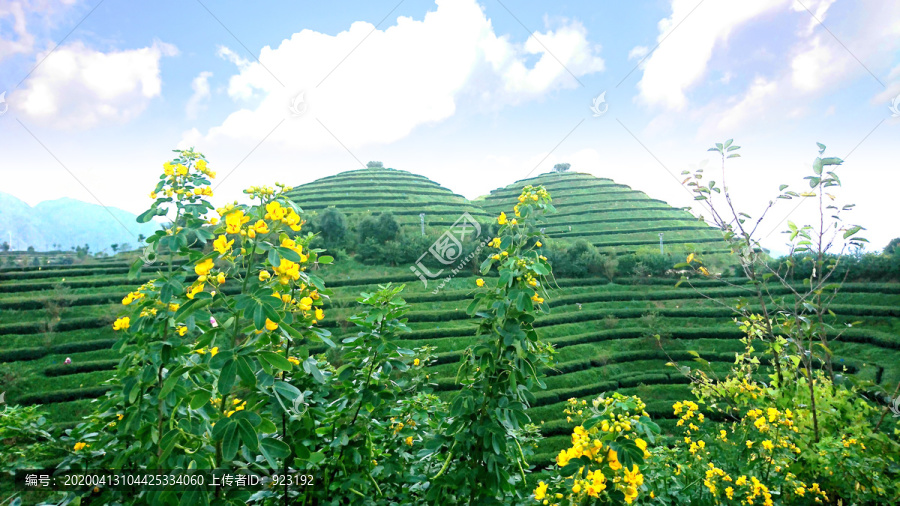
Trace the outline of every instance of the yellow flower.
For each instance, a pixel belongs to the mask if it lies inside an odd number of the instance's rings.
[[[731,488],[730,486],[725,489],[726,495],[729,500],[732,499],[733,499],[733,494],[734,490],[732,486]]]
[[[321,320],[325,318],[324,312],[322,309],[318,308],[315,311],[315,317],[317,320]]]
[[[278,328],[278,324],[275,322],[267,318],[265,324],[265,328],[270,331],[274,331]]]
[[[113,324],[113,329],[117,331],[127,329],[130,327],[130,317],[121,317],[116,320]]]
[[[230,234],[234,234],[239,232],[241,228],[241,225],[249,221],[249,217],[245,216],[243,210],[238,210],[231,213],[226,216],[226,232]]]
[[[225,274],[220,272],[217,276],[216,278],[216,282],[219,284],[221,284],[225,283],[226,279],[226,275]]]
[[[180,305],[176,303],[172,303],[168,304],[168,310],[172,312],[177,312],[180,307]]]
[[[769,440],[766,440],[762,442],[762,446],[766,449],[771,451],[774,447],[773,443]]]
[[[313,302],[311,298],[309,297],[304,297],[300,299],[299,307],[300,309],[306,311],[310,310]]]
[[[203,261],[196,264],[195,269],[195,273],[199,276],[203,276],[208,274],[212,270],[214,266],[214,261],[210,258],[208,258]]]
[[[259,220],[254,224],[253,229],[259,234],[265,234],[269,232],[269,230],[268,226],[265,221],[261,220]]]
[[[214,347],[210,349],[210,354],[211,356],[215,356],[218,352],[218,347]]]
[[[155,192],[151,192],[149,195],[151,199],[157,200],[157,193]]]
[[[259,274],[259,280],[260,282],[264,282],[269,279],[270,279],[271,276],[268,271],[262,270]]]
[[[203,291],[205,286],[203,283],[199,283],[194,285],[187,291],[187,296],[189,299],[193,299],[195,295]]]
[[[536,247],[542,247],[542,243],[539,241],[538,240],[535,244]]]
[[[507,223],[507,218],[504,212],[501,212],[498,218],[498,224],[502,225]]]
[[[535,292],[532,298],[530,299],[536,303],[540,304],[544,302],[544,299],[539,296],[537,292]]]
[[[182,164],[178,164],[175,169],[176,175],[183,176],[187,174],[188,172],[188,168]]]
[[[410,436],[406,438],[405,441],[408,446],[412,446],[413,444],[413,438],[414,437]]]
[[[751,440],[747,440],[746,443],[746,445],[748,449],[752,447],[754,442]]]
[[[186,326],[181,326],[177,327],[176,331],[179,335],[180,336],[184,336],[188,330]]]
[[[120,422],[124,417],[124,415],[120,413],[116,415],[118,416],[117,417]]]
[[[299,365],[300,363],[299,359],[295,357],[291,356],[287,358],[289,362],[295,365]]]
[[[226,235],[219,235],[217,239],[213,243],[213,249],[223,255],[226,254],[230,249],[235,240],[228,240]]]
[[[79,442],[74,445],[74,451],[79,451],[90,445],[85,444],[87,443],[81,442]]]
[[[483,287],[484,285],[484,280],[481,278],[480,278],[476,280],[476,285],[479,287]]]
[[[174,167],[170,162],[166,162],[164,165],[164,174],[168,176],[172,176],[174,173]]]
[[[535,499],[539,501],[543,500],[546,496],[548,485],[544,481],[540,481],[537,488],[534,490]]]
[[[420,359],[416,358],[415,360],[414,358],[413,365],[415,366],[419,366],[420,364]]]

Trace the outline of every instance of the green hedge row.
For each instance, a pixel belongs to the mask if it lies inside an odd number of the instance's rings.
[[[112,323],[112,319],[99,319],[95,317],[85,317],[83,318],[72,318],[60,321],[56,324],[55,329],[57,332],[104,327]],[[45,331],[44,322],[26,322],[24,323],[12,323],[0,325],[0,336],[13,334],[22,335],[39,334]]]
[[[0,363],[7,362],[30,360],[36,360],[52,354],[64,354],[77,353],[111,348],[119,339],[97,339],[93,340],[64,344],[48,347],[43,347],[21,348],[12,350],[0,351]]]
[[[18,280],[31,279],[52,278],[62,276],[68,277],[89,276],[95,276],[119,274],[128,274],[129,267],[116,268],[102,267],[104,268],[72,270],[63,272],[59,272],[55,270],[42,270],[27,272],[8,272],[0,273],[0,280]]]
[[[44,369],[44,375],[52,377],[55,376],[61,376],[80,373],[115,369],[120,361],[117,358],[112,360],[100,360],[81,362],[66,365],[66,364],[50,366]]]
[[[63,390],[24,395],[15,400],[16,404],[24,405],[43,404],[55,403],[86,399],[96,398],[105,394],[112,387],[106,386],[97,386],[97,387]]]

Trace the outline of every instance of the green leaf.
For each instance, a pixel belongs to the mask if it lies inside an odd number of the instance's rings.
[[[172,429],[162,436],[159,443],[161,452],[158,458],[158,462],[162,463],[171,452],[177,442],[180,431],[177,429]]]
[[[189,404],[190,408],[194,410],[198,409],[206,405],[210,400],[210,392],[206,390],[200,389],[194,392],[191,397]]]
[[[260,423],[257,431],[261,434],[271,434],[277,432],[277,428],[275,424],[270,420],[266,418],[263,418]]]
[[[252,315],[255,328],[258,330],[262,330],[265,326],[266,316],[264,306],[263,304],[260,304],[255,307]]]
[[[846,239],[862,230],[864,228],[860,226],[852,226],[852,227],[846,230],[843,235],[843,238]]]
[[[239,435],[245,446],[247,446],[250,450],[255,451],[259,448],[259,443],[258,436],[256,431],[247,419],[239,419],[237,425]]]
[[[252,388],[256,386],[256,377],[250,361],[247,357],[241,356],[236,359],[237,367],[237,371],[243,382]]]
[[[317,262],[320,264],[331,264],[334,260],[333,256],[324,255],[317,258]]]
[[[130,281],[136,278],[138,274],[141,270],[143,266],[143,261],[141,258],[137,258],[132,264],[129,270],[127,277]]]
[[[218,379],[217,386],[217,391],[221,394],[228,394],[231,390],[235,382],[237,365],[234,360],[229,360],[223,367]]]
[[[286,259],[296,263],[301,263],[302,260],[300,254],[288,248],[279,246],[275,248],[280,256]]]
[[[155,204],[154,206],[140,214],[135,220],[139,223],[145,223],[149,222],[152,218],[158,214]]]
[[[276,459],[280,458],[284,458],[290,455],[290,447],[284,442],[273,437],[261,438],[259,449],[260,452],[268,462],[272,469],[277,469],[278,467]]]
[[[276,369],[284,371],[289,371],[293,369],[293,364],[284,357],[276,353],[268,351],[260,351],[258,355],[260,359],[267,362]]]
[[[291,403],[301,395],[301,391],[296,387],[284,381],[279,380],[274,382],[273,389],[280,395]]]
[[[235,458],[240,443],[237,431],[238,424],[234,423],[230,423],[225,429],[223,436],[223,445],[222,447],[223,457],[225,461],[230,461]]]

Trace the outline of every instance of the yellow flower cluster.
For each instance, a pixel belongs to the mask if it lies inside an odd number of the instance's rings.
[[[218,353],[219,349],[218,347],[207,348],[205,347],[206,348],[197,349],[193,350],[193,352],[201,355],[205,355],[207,352],[211,355],[209,356],[214,356]]]
[[[140,299],[145,296],[139,289],[138,291],[130,292],[122,301],[122,305],[128,305],[135,301]]]
[[[571,446],[560,451],[556,458],[556,464],[562,469],[572,461],[586,456],[596,468],[582,469],[574,475],[567,477],[566,481],[571,480],[564,492],[554,494],[555,499],[568,498],[571,504],[581,503],[588,498],[600,498],[604,491],[614,489],[622,492],[628,505],[638,498],[638,488],[643,485],[644,477],[636,463],[628,470],[619,460],[619,454],[603,441],[611,441],[622,436],[633,440],[635,445],[644,452],[645,458],[650,456],[646,442],[630,433],[641,417],[646,415],[644,403],[638,397],[626,397],[615,392],[612,397],[594,399],[592,411],[584,400],[569,399],[564,412],[570,422],[573,415],[588,419],[588,414],[605,417],[598,423],[593,423],[588,429],[582,424],[574,428],[571,438]],[[551,504],[547,483],[540,482],[534,492],[535,499],[544,504]],[[629,401],[632,407],[630,411],[622,408],[624,401]]]
[[[225,215],[226,233],[231,234],[236,234],[240,233],[243,224],[249,222],[250,217],[245,215],[243,210],[239,209],[231,212]]]
[[[79,451],[90,446],[90,445],[87,444],[83,442],[77,442],[74,446],[74,451]]]
[[[234,240],[228,240],[226,235],[222,234],[215,239],[213,243],[213,249],[221,255],[226,255],[231,249]]]
[[[298,214],[290,207],[283,207],[277,200],[266,204],[266,211],[265,219],[276,221],[279,221],[290,228],[292,230],[296,232],[302,229],[303,222]],[[286,191],[289,187],[285,187]]]
[[[121,317],[116,320],[113,324],[113,329],[116,331],[128,329],[130,326],[130,317]]]
[[[232,410],[226,411],[226,417],[232,416],[235,412],[239,411],[243,411],[246,407],[246,402],[236,397],[233,401],[234,409]]]

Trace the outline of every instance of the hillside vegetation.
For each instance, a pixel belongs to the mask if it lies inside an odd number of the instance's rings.
[[[531,461],[543,468],[571,443],[572,426],[564,412],[574,399],[588,402],[603,393],[639,396],[664,435],[671,434],[679,417],[672,413],[672,404],[690,396],[689,378],[667,364],[703,359],[714,373],[727,374],[745,347],[733,307],[747,295],[747,278],[737,277],[722,234],[689,214],[611,180],[580,173],[552,173],[521,181],[493,191],[484,201],[472,202],[424,177],[400,170],[374,168],[341,173],[293,188],[285,194],[302,209],[311,229],[322,233],[312,244],[337,253],[334,265],[323,262],[310,268],[333,293],[321,303],[327,317],[316,323],[336,342],[358,335],[350,317],[360,311],[359,293],[376,293],[380,284],[406,284],[401,296],[409,305],[408,330],[395,336],[405,349],[429,347],[435,360],[424,370],[440,399],[451,401],[459,390],[456,378],[463,351],[475,342],[478,323],[467,314],[479,278],[492,279],[496,274],[481,275],[477,270],[487,253],[475,253],[475,243],[490,240],[497,232],[496,216],[510,207],[525,185],[544,186],[550,193],[556,212],[547,214],[543,227],[547,238],[546,252],[557,275],[548,279],[546,313],[538,313],[532,324],[541,340],[556,347],[554,365],[544,368],[546,388],[534,388],[535,399],[528,412],[543,436]],[[122,308],[122,298],[152,278],[149,273],[128,280],[130,257],[108,261],[36,268],[0,268],[0,388],[9,404],[41,405],[58,428],[70,428],[92,410],[92,402],[106,393],[121,355],[111,348],[118,338],[112,326]],[[832,306],[837,325],[852,324],[831,347],[839,370],[858,379],[887,387],[900,383],[900,282],[846,282]],[[478,221],[483,233],[462,246],[476,258],[435,291],[439,278],[427,282],[410,267],[465,212]],[[607,261],[616,259],[620,267],[568,273],[561,263],[579,242],[585,242]],[[690,275],[689,282],[676,286],[679,277],[669,270],[690,254],[703,254],[723,277]],[[222,293],[236,293],[241,289],[229,280],[221,285]],[[660,233],[664,234],[665,255],[658,255]],[[320,342],[309,351],[328,352],[328,347]],[[648,269],[650,262],[664,262],[665,268]],[[425,235],[420,228],[420,213],[425,213]],[[787,288],[781,294],[789,303],[793,295]],[[196,283],[197,275],[189,274],[184,283]],[[388,214],[398,228],[382,219]],[[329,212],[336,221],[322,221]],[[764,364],[759,374],[771,372]]]

